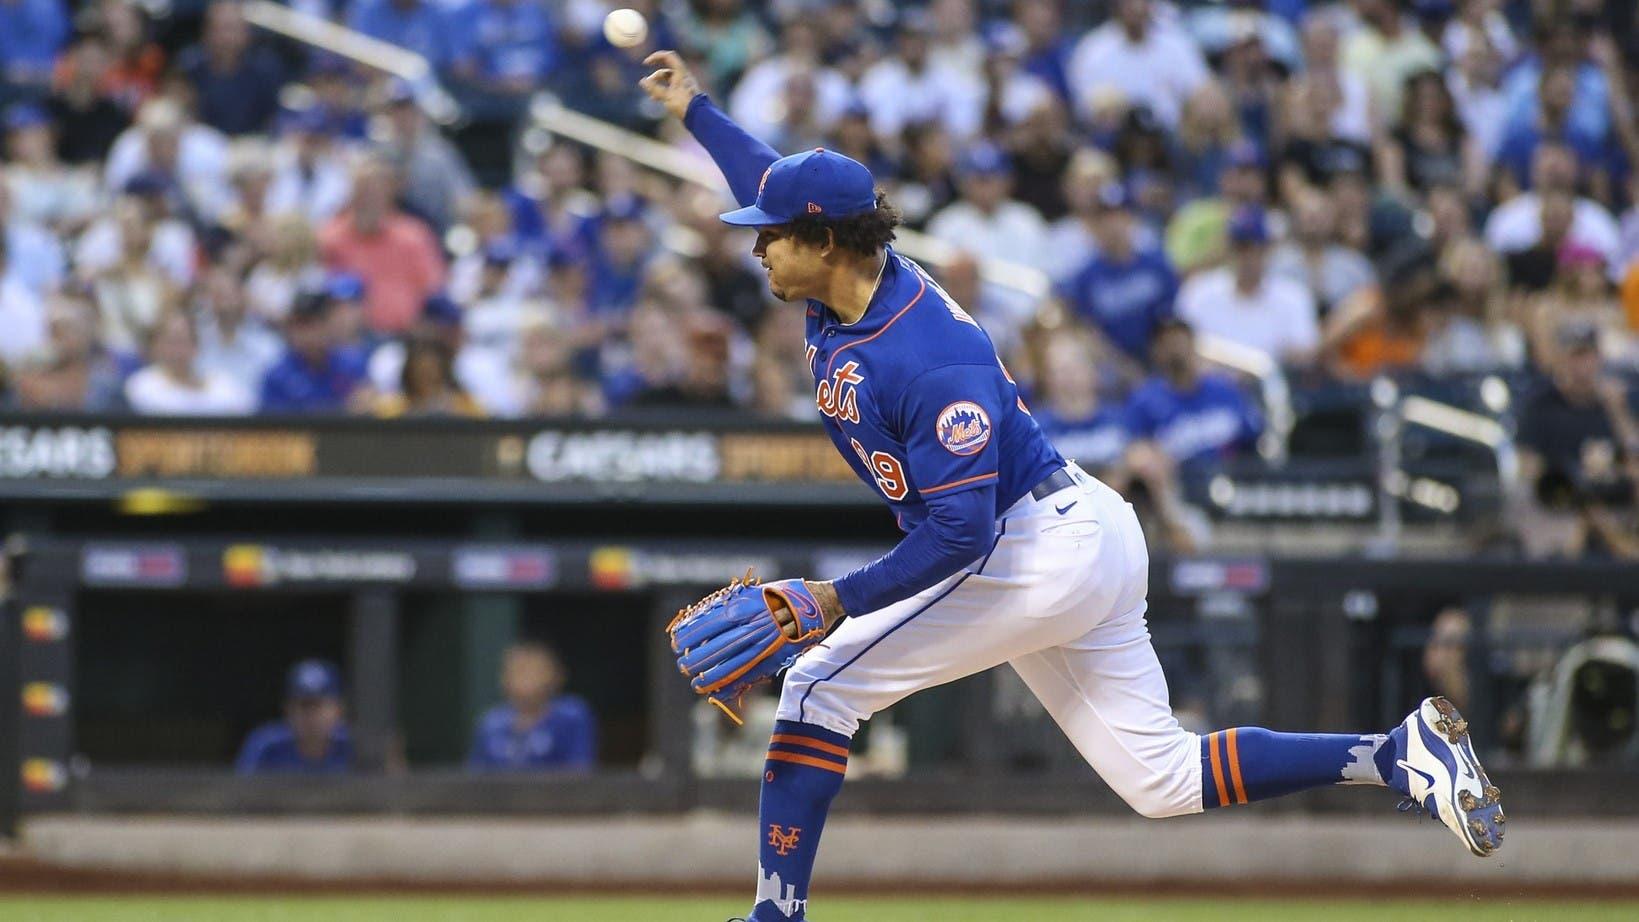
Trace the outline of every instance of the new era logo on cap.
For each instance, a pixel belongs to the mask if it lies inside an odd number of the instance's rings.
[[[720,215],[725,223],[746,226],[783,225],[805,215],[824,215],[830,218],[841,218],[874,211],[876,200],[874,178],[864,165],[842,154],[818,148],[776,160],[761,177],[756,200],[753,205]]]

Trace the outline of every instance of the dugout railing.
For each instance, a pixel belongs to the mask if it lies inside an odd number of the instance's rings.
[[[96,812],[565,814],[747,808],[755,799],[752,780],[696,777],[691,764],[693,696],[675,675],[660,629],[676,608],[748,564],[768,572],[828,574],[879,548],[714,542],[600,541],[505,542],[268,540],[234,538],[65,540],[13,537],[10,592],[4,610],[6,705],[0,712],[7,770],[0,788],[0,816],[71,810]],[[362,772],[350,778],[240,778],[221,768],[88,764],[78,756],[74,732],[75,677],[111,664],[75,661],[73,641],[78,600],[89,591],[137,596],[180,591],[300,596],[318,586],[345,594],[350,701]],[[453,767],[383,775],[383,752],[399,718],[394,641],[404,595],[429,589],[469,594],[530,594],[560,591],[642,594],[650,611],[631,660],[602,666],[648,676],[643,692],[649,700],[646,755],[636,764],[583,777],[471,776]],[[1469,657],[1476,672],[1490,668],[1485,613],[1499,595],[1566,595],[1631,607],[1639,595],[1639,568],[1614,562],[1547,563],[1481,559],[1426,561],[1190,558],[1154,561],[1151,608],[1163,657],[1184,636],[1200,647],[1243,648],[1245,673],[1234,678],[1257,687],[1251,706],[1234,717],[1282,728],[1341,729],[1387,725],[1413,698],[1366,680],[1383,674],[1383,653],[1413,645],[1430,609],[1403,600],[1433,597],[1465,605],[1477,621]],[[1001,745],[1020,720],[995,710],[995,672],[930,693],[955,720],[954,758],[912,768],[905,776],[852,782],[846,810],[1117,812],[1123,808],[1090,771],[1073,760],[1029,765],[1010,759]],[[1495,779],[1522,796],[1523,812],[1639,814],[1639,787],[1630,767],[1610,764],[1573,777],[1558,769],[1512,768],[1503,754]],[[1280,810],[1364,809],[1371,800],[1326,790],[1279,805]],[[1494,727],[1496,703],[1479,682],[1468,710],[1476,727]]]

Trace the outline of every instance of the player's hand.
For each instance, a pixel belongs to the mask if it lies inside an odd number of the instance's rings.
[[[824,626],[828,631],[844,614],[834,587],[830,582],[805,581],[804,583],[820,605]],[[781,631],[790,639],[796,640],[801,630],[799,623],[790,608],[782,604],[776,604],[769,609]]]
[[[660,103],[672,115],[680,120],[684,117],[692,100],[703,91],[699,84],[677,52],[670,50],[658,50],[644,58],[644,64],[658,69],[639,81],[639,86],[653,99]]]

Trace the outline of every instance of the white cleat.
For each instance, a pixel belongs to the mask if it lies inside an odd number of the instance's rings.
[[[1467,724],[1453,704],[1444,697],[1430,697],[1403,721],[1406,732],[1406,755],[1398,764],[1406,773],[1409,799],[1441,820],[1475,856],[1488,857],[1501,848],[1505,821],[1498,788],[1490,784],[1471,746]]]

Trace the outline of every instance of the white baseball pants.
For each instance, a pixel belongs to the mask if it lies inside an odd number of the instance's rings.
[[[1162,817],[1201,812],[1200,737],[1182,728],[1171,712],[1165,679],[1151,644],[1145,618],[1149,557],[1134,509],[1115,492],[1071,463],[1075,484],[1038,501],[1027,496],[1002,515],[997,542],[989,554],[928,590],[876,612],[847,618],[824,642],[804,653],[786,673],[777,718],[811,723],[851,737],[863,720],[914,693],[1009,662],[1097,773],[1142,816]]]

